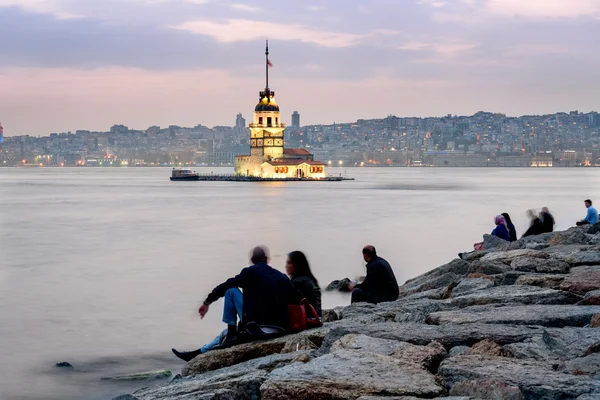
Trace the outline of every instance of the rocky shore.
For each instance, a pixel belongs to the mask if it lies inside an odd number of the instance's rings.
[[[512,244],[486,235],[485,250],[471,253],[406,282],[401,288],[398,301],[373,305],[363,303],[326,311],[323,318],[328,321],[323,327],[273,340],[242,345],[201,355],[186,365],[181,374],[167,384],[142,389],[120,399],[141,400],[317,399],[404,400],[429,399],[463,400],[472,399],[512,399],[585,400],[600,399],[600,224],[522,239]]]

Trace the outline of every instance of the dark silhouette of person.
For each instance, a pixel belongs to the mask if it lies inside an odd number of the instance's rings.
[[[541,213],[540,211],[539,218],[541,219],[543,227],[543,231],[544,233],[548,233],[553,232],[555,223],[555,221],[553,216],[549,211],[547,207],[543,207]]]
[[[257,325],[267,325],[286,329],[288,325],[288,304],[297,304],[302,298],[286,275],[268,265],[269,258],[267,248],[258,246],[252,250],[250,259],[253,265],[245,268],[239,274],[219,285],[210,293],[198,311],[201,319],[209,312],[210,305],[223,296],[225,299],[223,313],[223,321],[228,328],[208,344],[197,350],[189,352],[182,352],[172,349],[173,354],[185,361],[189,361],[202,353],[218,347],[227,347],[237,343],[238,337],[237,324],[238,316],[242,325],[253,323]]]
[[[351,298],[351,303],[362,302],[366,302],[376,304],[381,302],[394,301],[398,299],[399,293],[399,287],[394,273],[389,263],[384,259],[378,256],[374,246],[368,245],[363,248],[362,252],[364,260],[367,262],[366,267],[367,273],[363,282],[359,284],[353,283],[349,284],[349,289],[352,293]]]
[[[532,209],[527,211],[528,218],[530,219],[530,226],[527,230],[522,237],[537,235],[544,233],[544,227],[542,221],[536,214],[535,210]]]
[[[293,285],[302,295],[315,309],[319,317],[322,317],[321,291],[317,280],[312,273],[307,259],[304,253],[300,251],[294,251],[289,253],[286,262],[286,272],[290,278]]]
[[[513,223],[509,214],[507,213],[500,214],[504,217],[507,224],[508,229],[510,237],[510,242],[513,242],[518,240],[516,229]]]

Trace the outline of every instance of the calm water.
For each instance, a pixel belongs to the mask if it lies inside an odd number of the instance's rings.
[[[583,199],[590,197],[600,202],[599,169],[347,169],[358,180],[339,183],[237,183],[169,182],[170,169],[19,169],[0,169],[0,399],[106,399],[129,391],[136,386],[101,381],[102,377],[167,368],[177,373],[182,364],[170,354],[170,348],[195,349],[221,330],[219,301],[202,322],[195,311],[209,290],[247,265],[247,252],[254,244],[267,244],[272,252],[272,265],[283,270],[285,253],[298,249],[306,252],[322,287],[335,278],[360,276],[364,271],[360,250],[364,244],[375,244],[380,254],[391,262],[400,282],[451,260],[460,250],[467,250],[493,227],[493,215],[506,211],[513,215],[519,234],[525,230],[525,209],[549,206],[561,230],[584,216]],[[330,307],[347,303],[350,298],[341,294],[326,294],[323,306]],[[70,361],[75,367],[74,372],[53,368],[58,361]]]

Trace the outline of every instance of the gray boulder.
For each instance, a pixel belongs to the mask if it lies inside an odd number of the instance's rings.
[[[550,274],[565,274],[569,272],[570,266],[569,264],[563,261],[554,259],[546,259],[530,257],[524,257],[513,260],[511,263],[511,267],[516,271],[545,273]]]
[[[103,380],[124,381],[148,381],[153,380],[166,379],[172,377],[172,372],[169,370],[159,370],[155,371],[151,371],[117,376],[107,377],[100,378]]]
[[[480,278],[466,278],[461,280],[459,284],[451,290],[451,297],[457,297],[470,294],[478,291],[492,287],[495,285],[494,281],[488,279]]]
[[[565,257],[565,261],[572,265],[578,266],[581,265],[600,265],[600,252],[596,251],[579,251],[569,255],[569,256]]]
[[[352,282],[349,278],[345,278],[341,280],[335,280],[330,283],[326,288],[325,290],[328,291],[334,291],[349,292],[348,287],[348,285]]]
[[[584,295],[588,292],[600,289],[600,266],[594,266],[590,267],[577,267],[572,269],[570,274],[567,275],[559,287],[560,289],[582,295]]]
[[[243,344],[220,350],[216,350],[201,354],[189,362],[182,370],[182,376],[189,376],[203,373],[234,365],[251,360],[282,352],[286,347],[286,343],[288,348],[295,348],[296,343],[302,343],[302,339],[306,339],[310,342],[319,346],[328,331],[328,327],[323,327],[304,331],[294,335],[288,335],[275,339],[263,341],[259,341]]]
[[[460,381],[453,385],[450,394],[460,396],[458,395],[467,396],[473,398],[491,400],[523,400],[524,398],[519,387],[509,385],[503,382],[491,379],[479,379],[481,380]]]
[[[483,289],[467,295],[456,297],[450,300],[450,305],[462,308],[475,305],[500,304],[572,304],[580,300],[580,297],[561,291],[531,286],[514,285],[512,286],[500,286]]]
[[[565,371],[571,374],[576,375],[584,375],[597,376],[600,372],[600,353],[594,353],[589,355],[579,358],[568,361],[559,367],[558,371]],[[600,374],[598,377],[600,378]]]
[[[500,251],[509,249],[510,242],[499,238],[493,235],[485,234],[483,236],[484,249],[487,250]]]
[[[589,348],[597,343],[600,343],[600,329],[586,328],[565,327],[560,329],[554,328],[549,328],[538,334],[521,342],[517,342],[505,345],[504,348],[510,352],[516,358],[553,362],[569,360],[585,356]]]
[[[589,324],[593,315],[600,312],[600,306],[551,305],[530,305],[526,306],[518,305],[520,306],[488,307],[481,309],[464,309],[457,311],[448,311],[436,312],[429,315],[427,322],[434,324],[471,324],[475,323],[494,324],[535,325],[550,327],[563,327],[567,326],[582,327]]]
[[[589,228],[587,231],[588,234],[596,235],[596,234],[600,233],[600,222],[596,223],[596,224],[589,226]]]
[[[542,251],[527,249],[519,249],[517,250],[501,251],[487,254],[480,260],[484,262],[499,261],[509,264],[514,260],[520,258],[528,257],[529,258],[536,258],[547,259],[551,257],[548,254]]]
[[[548,244],[553,245],[571,245],[575,244],[580,245],[584,245],[589,244],[589,240],[584,229],[577,227],[573,227],[566,231],[555,232],[552,237],[548,240]]]
[[[445,390],[437,382],[434,376],[418,363],[405,359],[373,353],[342,350],[338,350],[312,360],[305,364],[285,366],[272,371],[265,383],[261,387],[261,399],[266,400],[285,399],[308,400],[325,398],[334,399],[354,399],[366,395],[374,395],[384,393],[391,396],[413,396],[431,398],[443,394]]]
[[[600,290],[592,290],[594,291],[587,292],[584,297],[582,301],[577,304],[584,305],[600,305]]]
[[[567,275],[547,274],[527,274],[525,275],[519,276],[515,282],[515,285],[519,285],[534,286],[545,288],[557,289],[563,281]]]
[[[501,357],[488,357],[477,355],[464,355],[446,359],[440,366],[438,374],[452,387],[459,382],[486,379],[490,379],[501,382],[511,386],[519,387],[525,398],[530,399],[564,399],[573,398],[600,389],[600,382],[594,380],[587,376],[574,376],[555,371],[551,365],[537,361],[532,361]]]

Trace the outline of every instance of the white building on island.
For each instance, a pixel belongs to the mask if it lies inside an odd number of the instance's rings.
[[[281,122],[280,111],[275,99],[275,92],[270,90],[268,80],[269,58],[268,42],[267,41],[266,54],[266,85],[264,90],[259,93],[259,101],[255,108],[253,120],[249,125],[250,133],[250,155],[236,156],[234,164],[236,175],[261,177],[266,178],[296,178],[319,179],[327,177],[325,170],[326,163],[314,160],[313,155],[305,149],[285,149],[284,137],[285,125]]]

